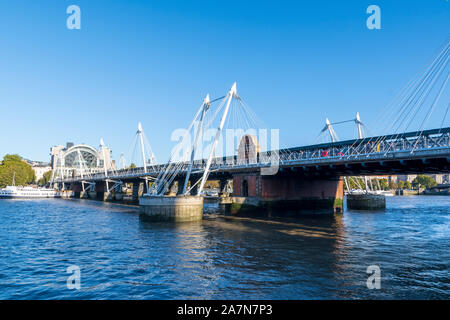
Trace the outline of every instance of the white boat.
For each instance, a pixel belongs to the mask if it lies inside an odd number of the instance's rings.
[[[57,198],[61,197],[61,193],[53,189],[43,188],[24,187],[18,186],[7,186],[6,188],[0,189],[0,199],[9,198],[7,199],[16,198]]]
[[[372,190],[354,189],[347,192],[346,191],[346,195],[358,195],[369,194],[380,195],[389,196],[393,196],[392,192],[390,191],[380,190],[370,191]]]
[[[372,191],[372,193],[380,195],[389,196],[393,196],[393,193],[391,191],[379,190],[375,190],[377,191]]]
[[[361,189],[353,189],[348,192],[346,193],[348,194],[355,195],[366,194],[366,191]]]

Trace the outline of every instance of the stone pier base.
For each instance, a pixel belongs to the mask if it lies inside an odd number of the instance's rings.
[[[249,215],[276,216],[290,216],[294,217],[302,215],[327,215],[331,214],[342,213],[342,208],[343,204],[342,199],[337,198],[308,198],[284,200],[278,199],[273,200],[263,199],[256,197],[232,197],[228,212],[232,214]]]
[[[301,175],[292,171],[280,173],[272,176],[267,176],[256,173],[247,173],[237,174],[233,176],[233,195],[230,213],[235,214],[253,214],[273,216],[292,216],[294,217],[304,215],[330,215],[343,213],[343,181],[339,176],[317,177],[310,177]]]
[[[74,192],[71,190],[64,190],[60,192],[61,194],[61,198],[68,199],[68,198],[72,198],[74,196]]]
[[[199,221],[203,219],[203,197],[195,196],[170,196],[158,197],[145,195],[140,198],[139,202],[143,215],[151,221],[172,221],[176,222]]]
[[[104,191],[102,197],[103,201],[112,201],[114,198],[114,193],[112,192],[108,192]]]
[[[219,197],[218,200],[219,205],[221,205],[232,204],[233,202],[233,201],[232,197],[226,196],[222,197]]]
[[[79,196],[80,199],[85,199],[89,198],[88,192],[86,191],[80,191]]]
[[[384,210],[386,207],[386,199],[384,195],[370,194],[359,194],[357,195],[347,195],[347,208],[357,210]]]

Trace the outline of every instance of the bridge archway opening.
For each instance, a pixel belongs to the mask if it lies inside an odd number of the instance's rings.
[[[248,197],[249,191],[248,181],[245,178],[242,182],[242,196],[244,197]]]

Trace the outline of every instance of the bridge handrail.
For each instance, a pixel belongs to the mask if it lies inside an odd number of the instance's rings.
[[[445,149],[447,151],[450,146],[450,127],[447,128],[428,130],[421,132],[411,132],[402,134],[398,136],[394,135],[382,136],[384,140],[379,140],[379,137],[375,137],[302,147],[294,148],[282,149],[274,151],[260,152],[255,162],[248,159],[238,159],[237,155],[226,157],[220,157],[213,159],[211,170],[228,169],[238,167],[264,166],[271,163],[275,160],[283,164],[298,161],[310,161],[315,164],[323,159],[336,159],[344,160],[389,158],[389,155],[400,153],[418,153],[422,151],[429,151]],[[65,182],[73,181],[90,180],[117,179],[130,177],[149,176],[157,175],[158,171],[166,166],[161,164],[151,166],[149,172],[145,172],[143,167],[114,170],[108,171],[108,177],[106,177],[104,172],[93,173],[83,179],[80,175],[76,175],[69,178],[64,178]],[[193,170],[203,170],[205,167],[205,162],[201,160],[194,161]],[[188,162],[182,162],[177,164],[181,165],[185,170],[187,166]],[[271,159],[274,155],[275,159]]]

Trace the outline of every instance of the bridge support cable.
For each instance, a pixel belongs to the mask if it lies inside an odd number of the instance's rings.
[[[397,130],[393,129],[398,125],[405,124],[405,117],[408,113],[413,101],[417,98],[418,94],[423,91],[423,87],[439,67],[440,64],[444,62],[449,51],[449,44],[447,43],[423,73],[423,74],[414,80],[412,80],[411,84],[405,91],[399,100],[398,104],[401,108],[397,110],[394,106],[389,108],[394,118],[391,122],[389,117],[382,121],[382,122],[387,124],[385,128],[384,133],[397,133]],[[387,117],[390,114],[386,113]]]
[[[447,66],[450,52],[450,42],[446,44],[427,69],[422,76],[411,83],[400,100],[400,107],[393,121],[383,121],[388,122],[387,131],[392,132],[395,136],[389,135],[390,139],[394,141],[400,138],[403,132],[408,129],[417,118],[418,115],[434,86]],[[382,149],[384,153],[390,152],[394,145],[393,143],[387,143],[384,136],[380,136],[370,142],[376,148],[368,153],[378,152]],[[355,143],[343,154],[348,157],[367,153],[367,149],[363,148],[368,142],[364,139],[355,141]],[[425,116],[424,120],[426,124],[427,116]],[[433,106],[430,110],[434,110]],[[419,130],[423,130],[422,126]]]
[[[234,142],[244,136],[252,136],[255,146],[254,154],[259,156],[261,148],[257,142],[257,125],[258,120],[256,116],[236,92],[236,83],[234,83],[230,90],[222,99],[218,107],[213,111],[210,107],[211,101],[219,101],[219,99],[209,101],[209,97],[204,100],[182,139],[173,150],[170,158],[164,169],[160,171],[155,182],[149,190],[149,194],[163,196],[167,190],[182,173],[186,174],[181,182],[179,178],[177,183],[183,183],[180,187],[181,194],[187,195],[198,185],[196,195],[200,195],[211,172],[215,171],[217,167],[222,165],[231,166],[235,165],[238,158],[235,154],[236,149]],[[203,161],[204,150],[198,146],[203,141],[207,141],[208,137],[214,137],[208,148],[205,163]],[[195,161],[199,148],[202,152],[202,162],[197,165]],[[191,178],[194,172],[203,174],[198,181],[194,182]],[[190,137],[193,137],[194,142],[190,144]],[[223,152],[223,156],[216,155]],[[188,189],[189,180],[191,184]],[[214,125],[218,122],[217,127]]]
[[[441,71],[448,61],[449,45],[447,44],[424,73],[422,77],[413,82],[414,89],[410,92],[406,92],[401,101],[400,109],[394,121],[390,122],[388,131],[396,134],[397,139],[401,133],[401,126],[407,123],[405,130],[409,127],[420,109],[422,103],[429,92]],[[379,144],[384,142],[381,137],[374,143]]]
[[[118,165],[118,169],[121,170],[125,169],[126,167],[125,158],[123,152],[120,157],[119,163]]]
[[[148,194],[161,196],[164,195],[168,185],[172,183],[177,175],[184,169],[191,169],[189,176],[192,171],[196,151],[199,138],[204,129],[205,117],[210,107],[211,102],[208,94],[195,114],[193,119],[179,142],[172,151],[168,162],[158,175],[148,192]],[[196,142],[191,146],[189,139],[191,130],[194,130],[194,135],[196,138]],[[186,145],[188,145],[187,151],[183,152],[180,158],[179,154]],[[184,195],[188,192],[185,188]],[[187,157],[191,157],[188,163]],[[197,123],[197,129],[194,128]],[[188,180],[185,179],[185,185]],[[223,101],[219,108],[223,105]],[[212,101],[218,101],[216,99]]]
[[[392,124],[390,132],[397,134],[397,137],[403,132],[407,131],[419,113],[423,105],[443,71],[447,65],[450,51],[450,47],[448,43],[447,45],[435,61],[429,68],[428,71],[423,78],[419,80],[415,90],[410,93],[405,99],[406,101],[403,106],[403,109],[396,118]]]
[[[444,114],[441,124],[439,132],[441,131],[443,127],[448,113],[450,106],[450,101],[447,105],[447,107]]]
[[[390,132],[397,133],[402,131],[402,125],[408,124],[403,131],[406,131],[414,117],[417,113],[413,112],[421,107],[421,102],[426,98],[432,87],[437,77],[440,73],[448,60],[448,55],[449,49],[447,48],[441,55],[435,63],[429,69],[426,75],[421,79],[419,79],[418,83],[413,91],[408,94],[410,95],[404,98],[406,98],[404,103],[401,107],[401,109],[397,116],[392,123]]]
[[[424,102],[429,96],[431,92],[434,87],[434,85],[439,78],[443,72],[448,62],[448,56],[446,60],[440,67],[436,74],[432,79],[428,85],[425,92],[423,92],[417,104],[417,107],[413,115],[409,117],[407,126],[403,131],[407,131],[416,117],[424,103]]]
[[[189,164],[187,171],[183,188],[182,193],[184,195],[186,195],[187,191],[187,187],[191,173],[193,164],[194,163],[195,153],[197,149],[197,145],[200,137],[204,134],[202,129],[203,125],[203,121],[206,113],[210,107],[210,99],[209,94],[208,94],[203,101],[201,109],[202,109],[198,126],[193,145],[192,144],[192,149],[191,156]]]
[[[422,79],[418,79],[416,87],[409,95],[405,97],[405,101],[400,110],[401,110],[396,118],[392,123],[391,128],[391,132],[395,133],[397,138],[405,131],[409,128],[421,109],[422,104],[428,96],[438,78],[444,69],[448,61],[449,46],[447,45],[431,66],[429,67],[428,71]],[[382,137],[375,143],[382,143]],[[404,130],[401,130],[403,125],[405,125]],[[386,151],[390,151],[389,147]]]
[[[419,136],[420,137],[422,136],[424,129],[423,131],[424,126],[428,121],[436,105],[440,99],[450,77],[450,73],[448,73],[446,79],[442,85],[440,89],[431,106],[430,107],[425,119],[422,122],[420,126],[419,130],[421,130]],[[417,139],[417,140],[414,146],[411,151],[411,154],[415,150],[420,139]]]
[[[119,167],[122,175],[125,174],[132,174],[141,168],[144,173],[148,172],[151,167],[154,172],[157,161],[149,142],[146,136],[141,123],[139,122],[128,152],[124,155],[122,153],[119,162]],[[129,163],[129,166],[127,167],[126,163]],[[142,166],[138,165],[142,162]]]
[[[197,195],[200,195],[202,191],[209,174],[209,171],[216,146],[217,146],[218,140],[222,132],[223,127],[225,123],[229,109],[231,101],[233,97],[237,96],[236,87],[236,81],[231,88],[228,94],[227,103],[220,122],[214,141],[211,148],[210,154],[207,161],[206,166],[198,191]]]

